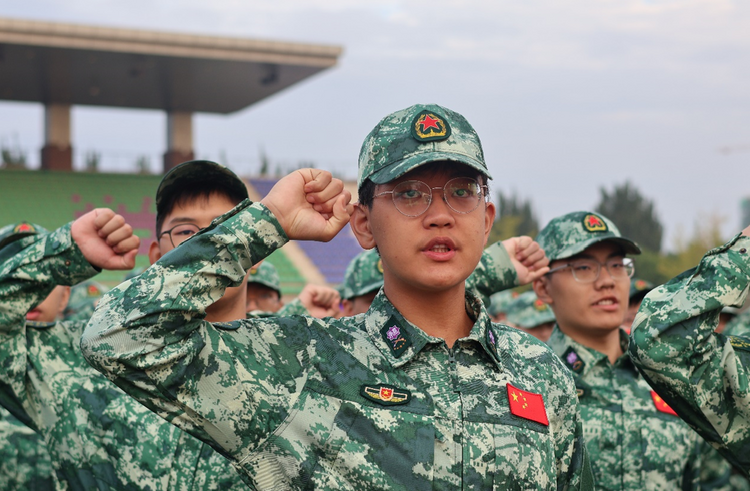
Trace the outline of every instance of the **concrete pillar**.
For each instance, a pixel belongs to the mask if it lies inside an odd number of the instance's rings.
[[[172,168],[182,162],[194,159],[192,135],[192,113],[188,112],[169,112],[167,115],[167,150],[164,156],[163,164],[165,173]]]
[[[62,104],[47,104],[45,107],[45,144],[41,151],[41,168],[45,170],[57,170],[72,171],[72,155],[71,138],[70,105]]]

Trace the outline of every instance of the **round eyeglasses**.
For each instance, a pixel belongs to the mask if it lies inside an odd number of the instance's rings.
[[[170,229],[159,234],[159,239],[165,235],[169,235],[170,241],[173,247],[176,247],[189,238],[199,232],[201,228],[194,224],[188,223],[180,224]]]
[[[628,279],[632,277],[634,273],[634,261],[630,258],[611,258],[603,264],[593,259],[578,259],[552,269],[546,274],[549,275],[567,268],[570,268],[575,280],[580,283],[592,283],[598,279],[601,271],[601,267],[605,266],[611,277],[616,280]]]
[[[399,212],[408,217],[416,217],[425,213],[431,204],[433,196],[432,190],[442,190],[443,199],[451,210],[457,213],[466,214],[474,211],[482,200],[482,197],[487,195],[487,186],[480,185],[475,179],[464,177],[459,177],[450,180],[442,187],[431,187],[422,181],[414,180],[404,181],[398,184],[390,191],[378,193],[373,197],[379,197],[391,194],[394,205]]]

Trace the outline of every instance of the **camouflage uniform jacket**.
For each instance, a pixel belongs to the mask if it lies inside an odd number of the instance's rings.
[[[205,310],[228,286],[241,284],[246,270],[288,240],[272,214],[260,204],[243,203],[157,262],[139,277],[112,290],[100,302],[82,340],[85,357],[143,403],[201,439],[223,449],[255,489],[412,489],[571,489],[582,489],[591,481],[571,374],[548,348],[519,330],[492,324],[478,298],[468,294],[467,310],[476,320],[470,335],[448,349],[443,341],[429,336],[403,318],[381,291],[367,313],[341,319],[302,317],[262,318],[212,324],[203,320]],[[515,416],[510,413],[508,384],[543,396],[549,425]]]
[[[594,473],[597,489],[634,491],[666,489],[696,490],[701,489],[731,489],[728,483],[731,469],[727,461],[706,444],[652,392],[651,388],[634,367],[627,354],[623,354],[613,365],[605,354],[576,342],[556,326],[548,343],[573,373],[578,394],[585,438]],[[620,331],[622,349],[627,350],[628,336]]]
[[[0,264],[0,404],[22,411],[29,423],[44,437],[59,479],[66,482],[69,490],[111,489],[126,490],[193,490],[239,488],[245,487],[226,459],[201,442],[164,421],[122,391],[87,364],[80,351],[79,343],[85,322],[26,323],[25,313],[44,298],[56,284],[71,285],[97,273],[84,258],[70,236],[70,224],[51,233],[27,237],[20,251]]]
[[[62,488],[56,479],[49,454],[43,440],[37,433],[22,423],[5,409],[0,408],[0,490],[7,491],[50,491]]]
[[[629,352],[635,364],[650,383],[669,405],[703,437],[722,452],[728,460],[747,473],[750,468],[750,337],[737,337],[714,333],[722,307],[741,305],[747,295],[750,282],[750,238],[739,235],[725,245],[709,251],[695,269],[686,272],[650,292],[645,298],[634,322]]]

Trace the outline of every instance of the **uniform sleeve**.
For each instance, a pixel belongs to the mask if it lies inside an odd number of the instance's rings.
[[[722,306],[740,306],[747,296],[750,279],[750,238],[738,235],[726,245],[708,252],[694,270],[688,271],[649,293],[646,297],[635,320],[629,348],[630,356],[645,378],[667,403],[705,439],[713,445],[732,463],[743,469],[750,469],[750,338],[742,338],[714,333]]]
[[[35,356],[27,344],[26,313],[46,298],[56,285],[72,285],[85,280],[99,272],[87,262],[71,238],[69,224],[51,233],[26,237],[10,244],[0,251],[3,260],[0,264],[0,403],[28,424],[39,425],[43,408],[36,394],[46,383],[42,374],[33,371],[37,364],[31,357]]]
[[[307,350],[311,350],[307,323],[313,319],[269,317],[214,324],[204,321],[206,308],[222,297],[227,286],[240,286],[251,267],[287,241],[286,235],[269,210],[263,206],[245,201],[227,214],[214,220],[213,224],[168,253],[139,276],[113,289],[101,299],[83,335],[82,350],[87,360],[129,394],[167,420],[239,461],[247,457],[257,446],[260,440],[274,430],[287,416],[288,409],[304,380]]]
[[[501,241],[498,241],[484,250],[479,263],[475,269],[466,281],[466,287],[475,291],[482,299],[485,305],[489,305],[489,298],[492,294],[518,286],[518,277],[509,255]]]
[[[280,310],[276,312],[276,315],[280,317],[284,317],[302,315],[310,315],[309,312],[298,298],[296,298],[283,306]]]

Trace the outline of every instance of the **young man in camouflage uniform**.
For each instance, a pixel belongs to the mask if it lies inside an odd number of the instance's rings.
[[[174,490],[241,489],[245,487],[237,474],[225,459],[205,444],[167,423],[120,390],[86,363],[80,352],[79,341],[85,322],[34,322],[25,320],[26,313],[58,285],[75,284],[96,274],[100,269],[132,269],[139,241],[122,217],[107,209],[97,209],[50,233],[23,238],[0,252],[0,350],[0,402],[5,406],[15,406],[45,439],[58,477],[71,489],[129,489]],[[197,223],[211,215],[211,206],[227,201],[218,213],[222,213],[234,205],[223,193],[225,176],[209,195],[188,200],[174,200],[170,212],[161,207],[163,221],[168,224],[177,216],[182,223]],[[244,295],[238,312],[244,315]],[[209,168],[202,173],[205,184]],[[166,253],[166,245],[162,244],[162,253]]]
[[[255,489],[537,489],[590,489],[590,475],[571,374],[547,347],[520,331],[491,323],[479,297],[465,290],[464,281],[477,266],[494,217],[494,205],[485,202],[487,171],[477,134],[463,117],[442,106],[414,106],[384,118],[367,138],[360,153],[360,204],[354,209],[342,184],[325,171],[303,168],[282,179],[260,203],[245,202],[182,245],[180,257],[169,254],[137,278],[114,289],[101,300],[81,344],[88,359],[146,405],[226,453]],[[247,269],[290,239],[330,240],[348,222],[351,213],[351,227],[364,249],[377,246],[383,259],[384,287],[366,313],[337,320],[306,317],[256,319],[216,324],[203,321],[205,308],[229,286],[243,283]]]
[[[555,324],[555,318],[552,309],[545,303],[539,299],[534,291],[528,291],[521,294],[516,298],[510,302],[506,309],[506,316],[508,324],[530,334],[545,343],[549,340]]]
[[[586,440],[598,489],[639,491],[654,489],[704,489],[710,486],[722,486],[727,490],[730,471],[728,463],[701,441],[691,430],[664,402],[638,373],[626,353],[628,337],[620,328],[628,306],[630,279],[634,271],[632,260],[625,254],[639,254],[640,250],[634,242],[621,236],[616,226],[607,218],[597,213],[581,211],[555,218],[539,233],[537,240],[550,259],[550,272],[533,283],[540,300],[550,304],[558,323],[548,343],[573,373],[577,387]]]
[[[634,322],[629,352],[637,367],[665,401],[706,440],[721,451],[726,458],[747,475],[750,467],[750,338],[715,333],[722,308],[726,306],[738,307],[745,301],[750,285],[750,226],[727,243],[706,253],[697,267],[680,275],[650,292],[645,298]]]

